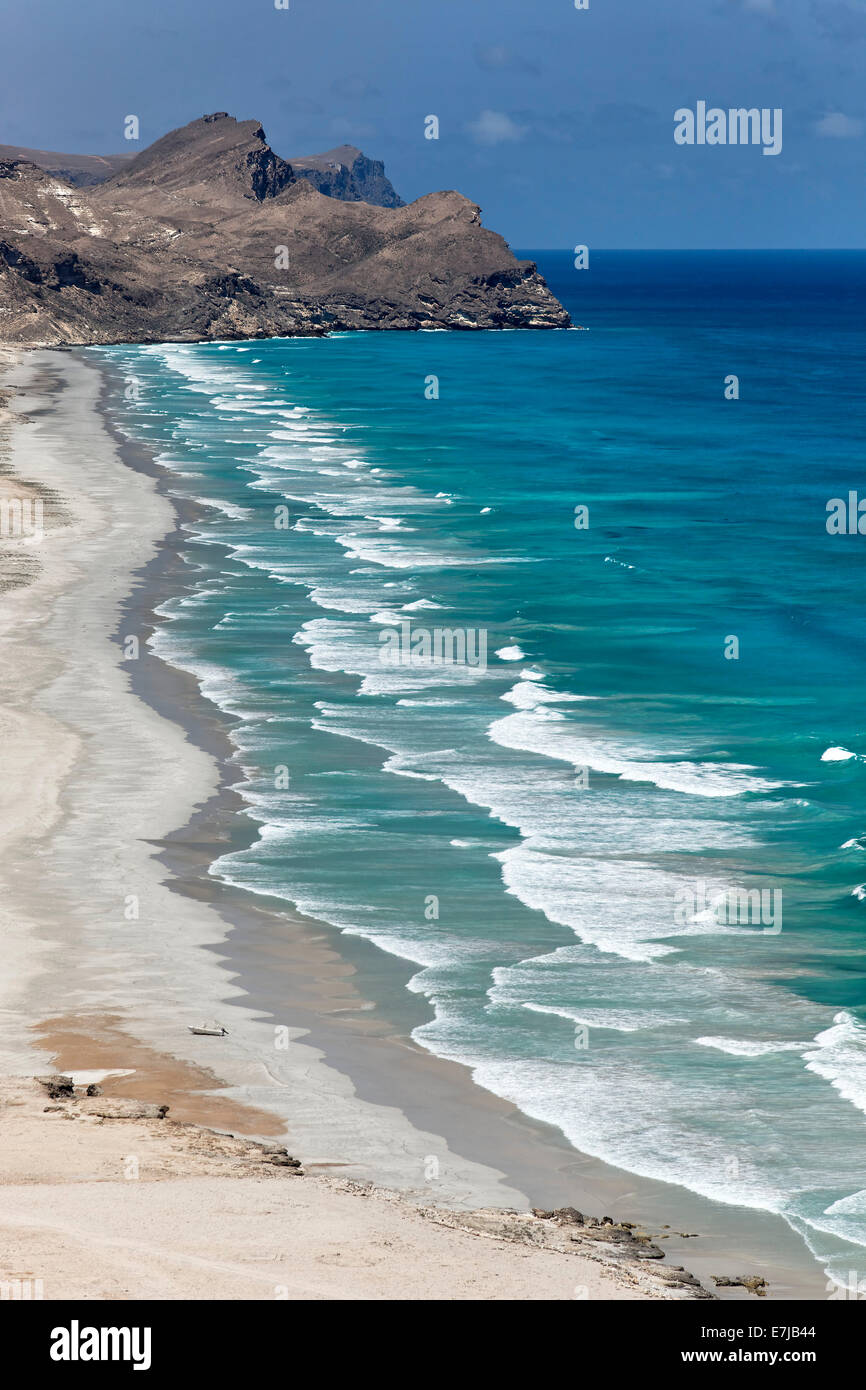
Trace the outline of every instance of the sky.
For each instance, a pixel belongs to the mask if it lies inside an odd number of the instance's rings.
[[[217,109],[262,122],[272,148],[287,158],[350,143],[381,160],[399,193],[408,200],[438,189],[455,188],[482,206],[484,224],[502,233],[515,248],[821,248],[866,246],[863,187],[866,150],[866,0],[591,0],[579,11],[574,0],[287,0],[187,0],[43,0],[37,5],[0,0],[0,25],[6,57],[0,103],[0,142],[80,153],[136,152],[175,126]],[[755,145],[676,144],[675,111],[706,107],[782,109],[782,149],[772,157]],[[139,116],[139,143],[124,139],[124,119]],[[425,120],[435,114],[440,138],[425,139]]]

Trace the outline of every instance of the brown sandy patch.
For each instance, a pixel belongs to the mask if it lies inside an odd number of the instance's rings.
[[[275,1136],[282,1134],[285,1126],[272,1114],[244,1105],[218,1093],[227,1085],[209,1070],[149,1048],[126,1031],[118,1015],[80,1014],[46,1020],[33,1026],[40,1046],[51,1053],[58,1072],[124,1069],[134,1069],[134,1076],[108,1077],[100,1083],[104,1094],[169,1106],[172,1119],[248,1135]],[[219,1045],[219,1038],[202,1038],[201,1043]]]

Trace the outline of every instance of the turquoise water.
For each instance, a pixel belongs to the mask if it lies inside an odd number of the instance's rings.
[[[414,1035],[431,1052],[470,1064],[478,1083],[560,1128],[581,1151],[719,1200],[781,1212],[840,1279],[866,1272],[866,998],[863,963],[866,880],[866,727],[861,698],[866,650],[861,591],[866,536],[827,534],[826,502],[863,486],[866,255],[852,254],[607,253],[578,274],[565,254],[536,253],[549,282],[587,331],[338,335],[329,339],[94,349],[126,382],[110,406],[122,430],[152,446],[177,495],[205,502],[204,519],[187,530],[188,585],[163,607],[155,650],[197,676],[207,697],[239,721],[231,731],[255,843],[214,863],[212,873],[254,892],[277,896],[418,966],[409,988],[427,997],[436,1016]],[[404,644],[448,628],[469,645],[446,660]],[[740,399],[724,399],[728,375],[739,376]]]

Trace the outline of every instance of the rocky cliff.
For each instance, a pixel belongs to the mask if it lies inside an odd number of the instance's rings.
[[[304,178],[323,194],[346,201],[362,201],[384,207],[402,207],[404,203],[385,174],[383,161],[369,159],[356,147],[345,145],[318,155],[291,158],[292,167],[297,177]]]
[[[383,207],[325,196],[269,148],[259,123],[215,113],[168,134],[97,187],[79,188],[21,159],[0,162],[0,341],[46,345],[322,334],[335,329],[565,327],[570,320],[531,262],[518,262],[502,238],[482,226],[479,208],[456,192],[433,193],[402,207]]]
[[[343,145],[319,154],[295,157],[289,161],[297,177],[303,178],[325,195],[346,201],[365,201],[377,206],[398,207],[405,205],[386,175],[383,161],[370,159],[354,146]],[[104,156],[68,154],[25,147],[0,144],[0,161],[9,162],[21,161],[33,164],[77,187],[91,187],[104,182],[114,174],[126,169],[136,156],[130,153]],[[156,150],[164,144],[160,140],[151,150]]]

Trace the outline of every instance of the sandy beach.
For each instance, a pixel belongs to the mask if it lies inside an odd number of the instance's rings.
[[[374,1007],[365,984],[379,970],[399,985],[402,966],[356,940],[336,950],[335,933],[306,919],[256,906],[207,877],[214,847],[239,834],[225,735],[187,676],[170,670],[148,652],[146,639],[161,592],[171,593],[173,542],[184,519],[158,485],[153,466],[115,438],[98,408],[104,380],[97,368],[66,352],[1,353],[0,498],[41,501],[45,536],[0,536],[0,718],[6,763],[0,790],[0,919],[6,947],[0,992],[1,1227],[5,1242],[0,1281],[39,1277],[47,1298],[682,1298],[700,1291],[675,1273],[685,1265],[714,1291],[711,1274],[761,1273],[774,1297],[824,1297],[825,1278],[792,1231],[774,1216],[714,1205],[663,1184],[642,1182],[574,1152],[560,1136],[473,1085],[466,1070],[431,1057],[407,1039],[409,1020]],[[102,1118],[78,1092],[54,1110],[33,1075],[55,1072],[99,1083],[105,1098],[171,1106],[168,1120]],[[616,1250],[594,1227],[575,1232],[527,1212],[568,1206],[636,1225],[642,1241],[666,1241],[667,1261],[641,1258],[627,1234]],[[247,1140],[274,1140],[303,1161],[304,1178],[262,1170]],[[472,1226],[472,1213],[501,1209],[524,1213],[519,1235],[488,1218]],[[213,1017],[230,1029],[227,1037],[193,1036],[189,1027]],[[119,1170],[130,1153],[142,1157],[135,1183]],[[214,1210],[231,1215],[214,1248]],[[160,1234],[142,1248],[142,1223]]]
[[[693,1287],[666,1281],[652,1261],[611,1258],[610,1247],[557,1223],[515,1214],[449,1211],[410,1204],[391,1191],[336,1178],[312,1177],[292,1167],[276,1165],[266,1146],[167,1119],[116,1118],[113,1111],[134,1115],[137,1106],[97,1099],[51,1097],[38,1082],[23,1079],[3,1082],[0,1099],[4,1141],[0,1169],[3,1251],[0,1285],[28,1289],[24,1297],[49,1299],[502,1300],[646,1299],[694,1295]]]

